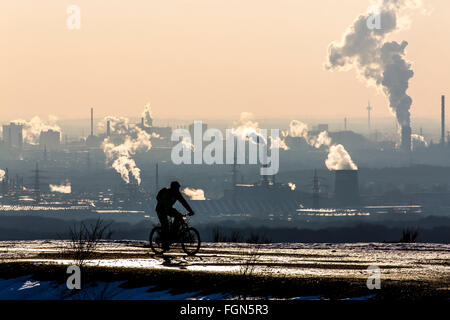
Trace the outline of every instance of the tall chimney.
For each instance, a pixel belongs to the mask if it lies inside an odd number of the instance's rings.
[[[93,108],[91,108],[91,136],[93,136]]]
[[[144,117],[141,117],[141,127],[144,128]]]
[[[406,125],[403,125],[401,129],[401,149],[405,151],[410,152],[411,150],[411,127]]]
[[[107,127],[106,136],[109,137],[110,137],[111,134],[110,121],[109,119],[107,122]]]
[[[443,94],[441,97],[441,143],[443,147],[445,144],[445,97]]]

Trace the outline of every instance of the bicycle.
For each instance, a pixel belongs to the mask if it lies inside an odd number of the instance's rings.
[[[151,231],[149,236],[149,240],[150,246],[152,250],[155,254],[161,254],[169,250],[170,246],[178,242],[180,243],[183,250],[187,255],[195,255],[200,249],[201,241],[199,232],[194,228],[190,226],[187,215],[183,215],[181,220],[181,224],[178,230],[172,230],[174,222],[173,221],[169,222],[169,233],[170,235],[167,248],[164,248],[162,238],[162,229],[160,225],[155,226]],[[174,231],[175,231],[175,235],[173,236]]]

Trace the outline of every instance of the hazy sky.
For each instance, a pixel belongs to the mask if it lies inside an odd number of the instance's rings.
[[[355,72],[331,72],[323,69],[329,42],[340,40],[345,30],[371,4],[364,0],[244,0],[180,0],[160,1],[138,0],[131,1],[103,0],[2,0],[0,6],[0,120],[7,120],[52,114],[60,118],[89,117],[89,107],[95,107],[97,115],[137,116],[141,113],[146,102],[151,101],[154,117],[217,118],[237,118],[242,111],[252,112],[258,117],[276,118],[280,117],[297,118],[319,116],[365,116],[367,99],[374,105],[374,116],[388,116],[387,99],[373,87],[368,88],[356,78]],[[410,29],[396,34],[394,40],[408,40],[407,59],[412,62],[415,74],[410,83],[409,95],[413,98],[412,117],[439,117],[440,95],[449,93],[450,79],[450,0],[423,0],[433,11],[430,15],[414,14]],[[81,7],[81,30],[68,30],[66,8],[72,3]]]

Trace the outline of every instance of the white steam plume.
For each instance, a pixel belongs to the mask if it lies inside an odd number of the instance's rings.
[[[428,147],[428,144],[424,137],[418,134],[412,134],[411,136],[413,149],[417,148],[418,147]]]
[[[265,144],[266,140],[260,133],[259,123],[253,120],[253,114],[248,112],[242,112],[240,116],[240,120],[239,121],[231,131],[232,134],[238,138],[243,140],[247,140],[256,144],[260,143]]]
[[[107,117],[104,121],[111,120],[111,129],[117,134],[121,135],[113,140],[109,136],[103,141],[102,146],[107,161],[121,176],[125,183],[130,183],[130,176],[132,176],[136,181],[139,186],[141,182],[140,171],[133,158],[138,150],[142,150],[147,151],[151,149],[151,135],[146,132],[137,126],[133,125],[129,125],[128,119],[124,118]]]
[[[336,144],[332,145],[332,140],[329,136],[327,131],[322,131],[316,136],[310,134],[307,124],[297,120],[292,120],[290,124],[289,129],[282,134],[285,136],[297,137],[304,138],[308,144],[317,149],[324,146],[328,149],[328,155],[325,164],[329,170],[357,170],[357,167],[344,147],[340,144]]]
[[[331,143],[331,139],[328,135],[327,131],[320,132],[318,136],[314,136],[309,133],[308,125],[300,121],[296,120],[292,120],[289,127],[288,131],[283,132],[283,136],[287,136],[304,138],[307,143],[315,148],[319,148],[323,145],[328,147]]]
[[[51,192],[62,193],[66,194],[70,194],[71,192],[71,186],[70,182],[67,181],[63,184],[59,185],[55,185],[51,184],[49,185],[50,189]]]
[[[5,177],[6,173],[4,170],[0,169],[0,182],[2,182]]]
[[[24,126],[22,131],[24,142],[35,145],[39,143],[39,139],[41,131],[46,131],[51,130],[61,132],[61,128],[56,124],[57,120],[57,117],[50,115],[46,123],[37,116],[33,117],[30,121],[28,121],[21,119],[10,121],[13,123]]]
[[[101,131],[105,131],[106,125],[108,121],[110,122],[110,126],[111,132],[119,135],[122,134],[122,135],[128,133],[129,127],[129,119],[124,117],[122,117],[106,116],[103,120],[99,122],[98,126]]]
[[[205,192],[201,189],[195,189],[187,187],[183,189],[183,193],[188,196],[191,200],[206,200],[204,193]]]
[[[241,140],[248,141],[254,144],[260,144],[265,145],[271,150],[274,148],[278,148],[284,150],[289,150],[289,148],[285,142],[285,140],[279,137],[273,138],[272,136],[264,137],[261,132],[258,122],[255,121],[252,113],[246,112],[242,112],[240,116],[239,122],[234,124],[234,126],[231,130],[231,133],[239,139]]]
[[[401,21],[404,17],[404,12],[408,9],[420,7],[420,1],[402,0],[379,0],[377,6],[371,6],[376,10],[360,15],[353,24],[344,34],[341,43],[332,42],[328,48],[327,62],[324,67],[329,70],[347,70],[351,68],[355,68],[359,76],[369,84],[373,84],[382,90],[389,99],[390,108],[395,115],[398,122],[401,126],[410,126],[410,107],[412,103],[411,97],[406,94],[409,85],[409,81],[414,75],[410,63],[405,60],[405,49],[408,44],[405,40],[400,43],[395,41],[389,42],[386,39],[388,35],[403,28]],[[370,25],[378,17],[379,25]]]
[[[326,165],[329,170],[356,170],[358,169],[352,160],[349,154],[341,144],[332,145],[329,150],[328,156],[325,162]]]

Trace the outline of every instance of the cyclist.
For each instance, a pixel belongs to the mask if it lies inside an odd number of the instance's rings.
[[[191,216],[195,214],[194,212],[182,195],[180,191],[180,183],[177,181],[172,181],[169,188],[165,187],[161,189],[158,193],[156,198],[157,200],[156,210],[161,226],[162,230],[162,234],[163,248],[167,249],[169,242],[169,227],[168,216],[172,217],[174,218],[173,227],[172,231],[177,232],[181,226],[182,218],[182,214],[172,206],[178,201],[181,203],[188,212],[189,215]]]

